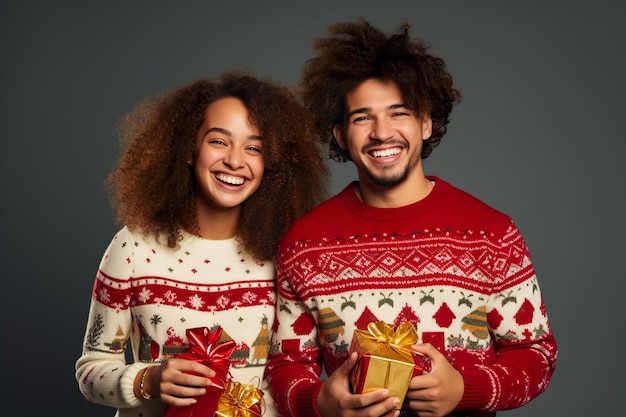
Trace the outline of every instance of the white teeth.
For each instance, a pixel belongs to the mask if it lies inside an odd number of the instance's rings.
[[[372,154],[375,157],[386,157],[398,154],[401,152],[401,148],[395,147],[397,148],[392,148],[379,151],[373,151]]]
[[[224,174],[217,174],[216,176],[220,181],[234,185],[241,185],[244,183],[244,179],[240,177],[237,177]]]

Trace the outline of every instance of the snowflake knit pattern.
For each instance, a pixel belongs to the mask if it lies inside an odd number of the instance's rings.
[[[271,327],[275,314],[275,275],[273,262],[255,262],[252,257],[239,249],[236,238],[215,241],[203,239],[184,233],[178,248],[172,249],[139,232],[132,232],[124,226],[113,239],[103,257],[95,279],[83,352],[76,364],[76,375],[80,389],[89,401],[118,408],[117,416],[162,416],[166,407],[158,401],[146,401],[136,398],[133,392],[133,383],[138,372],[146,366],[156,364],[187,349],[186,329],[205,326],[211,330],[221,327],[223,331],[220,341],[233,340],[237,345],[231,356],[230,372],[235,381],[246,383],[262,380],[268,353]],[[124,350],[130,339],[134,363],[126,364]],[[270,416],[275,414],[270,394],[265,390],[264,399]]]
[[[354,184],[295,222],[282,240],[277,259],[278,307],[268,366],[268,375],[278,407],[283,415],[317,416],[315,402],[321,383],[322,362],[329,376],[347,359],[354,329],[366,329],[368,323],[381,320],[396,326],[408,320],[416,328],[420,343],[432,343],[464,377],[465,393],[458,410],[474,410],[470,413],[460,412],[453,415],[494,416],[496,411],[524,405],[547,387],[555,366],[557,347],[549,326],[537,279],[526,244],[510,218],[439,178],[429,177],[437,185],[424,200],[406,207],[381,209],[362,204],[354,190]]]

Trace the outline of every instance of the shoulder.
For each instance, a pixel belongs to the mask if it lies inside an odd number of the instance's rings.
[[[143,244],[147,244],[152,245],[159,242],[155,242],[155,236],[151,233],[139,228],[131,228],[127,226],[123,226],[116,234],[113,239],[114,243],[116,241],[127,245],[129,244],[133,246],[139,246]]]
[[[149,232],[145,232],[141,229],[124,226],[115,234],[110,243],[107,251],[111,253],[128,252],[140,252],[143,250],[149,250],[153,251],[157,249],[162,249],[166,247],[161,240],[164,239],[157,240],[155,236]]]
[[[462,203],[464,207],[466,206],[481,210],[483,212],[489,213],[498,216],[505,216],[507,215],[472,194],[441,179],[437,179],[436,183],[447,191],[447,199],[452,203]]]
[[[351,217],[349,208],[346,203],[346,199],[352,192],[352,183],[337,194],[331,197],[313,208],[293,222],[283,237],[282,243],[305,240],[317,237],[320,232],[329,233],[338,219],[347,219]]]
[[[316,206],[299,218],[293,223],[300,224],[314,224],[325,219],[328,220],[329,216],[335,217],[343,211],[349,211],[346,201],[354,194],[353,187],[353,182],[345,187],[342,191]]]
[[[500,235],[506,232],[511,226],[513,222],[510,216],[503,212],[493,207],[487,203],[466,191],[459,188],[440,178],[432,177],[435,181],[435,188],[441,197],[441,202],[438,210],[450,219],[452,225],[460,229],[478,229],[495,233]]]

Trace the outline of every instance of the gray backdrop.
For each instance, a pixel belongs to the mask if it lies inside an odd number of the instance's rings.
[[[396,28],[404,19],[413,22],[412,34],[432,44],[432,52],[444,57],[465,98],[453,112],[448,135],[426,163],[426,172],[441,176],[512,216],[524,234],[534,259],[554,333],[560,348],[557,370],[547,391],[526,407],[500,414],[506,416],[588,416],[625,415],[624,311],[625,280],[625,134],[626,14],[623,2],[522,1],[318,1],[303,2],[239,1],[134,2],[0,1],[1,110],[0,115],[2,201],[0,266],[2,285],[2,416],[113,416],[113,409],[87,403],[79,393],[74,377],[74,362],[80,353],[93,279],[101,256],[117,228],[101,182],[115,163],[117,150],[113,127],[120,117],[147,96],[230,68],[245,68],[288,84],[295,83],[306,59],[312,56],[312,39],[324,35],[329,24],[363,16],[387,31]],[[333,191],[337,191],[355,176],[351,166],[329,162],[333,170]]]

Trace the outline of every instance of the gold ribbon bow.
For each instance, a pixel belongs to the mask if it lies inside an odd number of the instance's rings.
[[[356,330],[354,335],[361,354],[367,354],[370,358],[370,365],[367,371],[367,379],[361,381],[364,393],[373,388],[387,388],[402,401],[411,378],[415,369],[415,360],[413,355],[423,355],[410,349],[410,345],[417,343],[418,337],[414,327],[410,322],[404,322],[395,328],[382,321],[368,323],[368,330]],[[360,365],[353,370],[352,380],[353,384],[365,376],[359,376]],[[404,363],[400,367],[391,363]],[[377,366],[371,366],[372,361],[376,362]]]
[[[413,325],[409,322],[402,322],[396,329],[381,320],[377,322],[370,322],[366,331],[357,330],[361,345],[364,351],[377,356],[388,358],[392,358],[395,351],[398,355],[404,358],[409,358],[412,362],[412,354],[417,353],[409,348],[410,345],[417,343],[418,337]]]
[[[229,381],[226,386],[225,391],[222,395],[219,401],[215,416],[226,417],[261,417],[265,411],[265,404],[263,398],[263,392],[252,384],[243,384],[233,381]]]

